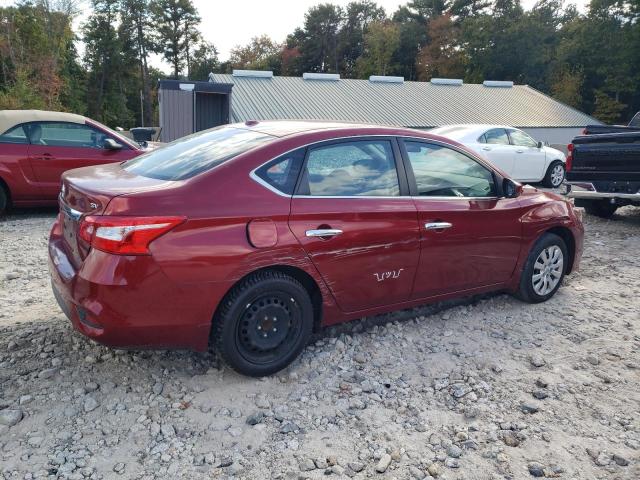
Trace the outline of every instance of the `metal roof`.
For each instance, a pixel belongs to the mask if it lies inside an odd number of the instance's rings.
[[[231,99],[231,121],[290,119],[309,120],[328,120],[358,122],[419,128],[428,128],[450,124],[469,123],[504,124],[522,128],[531,127],[583,127],[589,124],[601,124],[598,120],[574,109],[526,85],[515,85],[511,87],[492,87],[479,84],[446,85],[408,81],[402,83],[374,82],[367,80],[343,79],[335,81],[310,80],[299,77],[280,77],[264,78],[223,74],[211,74],[210,79],[216,83],[233,84]]]

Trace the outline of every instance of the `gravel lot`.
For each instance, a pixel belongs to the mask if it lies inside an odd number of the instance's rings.
[[[363,478],[522,479],[540,477],[571,479],[640,479],[640,209],[620,208],[613,222],[586,216],[586,248],[580,273],[570,276],[556,296],[544,305],[526,305],[504,294],[360,320],[323,333],[288,370],[260,381],[243,377],[219,365],[214,355],[187,352],[115,351],[98,345],[73,332],[50,292],[46,260],[47,233],[55,215],[54,210],[20,211],[0,223],[0,479],[65,478],[254,478]]]

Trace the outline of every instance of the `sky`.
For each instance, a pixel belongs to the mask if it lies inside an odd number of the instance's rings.
[[[225,1],[203,0],[192,0],[202,19],[200,29],[205,39],[215,45],[218,50],[220,60],[227,60],[231,49],[238,45],[247,44],[252,37],[268,34],[274,41],[281,42],[296,28],[303,25],[305,14],[311,6],[326,2],[344,6],[352,0],[237,0]],[[390,16],[400,5],[404,5],[409,1],[387,0],[377,0],[378,5],[382,6]],[[582,12],[589,0],[568,0],[567,3],[575,3]],[[154,66],[167,70],[169,65],[163,65],[159,57],[151,59]],[[79,26],[86,18],[88,8],[82,8],[83,12],[76,21]],[[530,10],[536,0],[522,0],[523,7]],[[0,7],[14,4],[15,0],[0,0]],[[85,0],[85,6],[89,3]]]

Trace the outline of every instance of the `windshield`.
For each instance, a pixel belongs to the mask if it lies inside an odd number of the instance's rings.
[[[275,137],[262,133],[248,130],[225,126],[197,133],[177,140],[168,144],[164,147],[145,154],[123,163],[123,168],[128,171],[143,176],[163,180],[184,180],[211,169],[253,148],[271,141]]]

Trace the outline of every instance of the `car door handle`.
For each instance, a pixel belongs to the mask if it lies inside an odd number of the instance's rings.
[[[489,151],[491,151],[491,147],[485,147],[487,146],[483,147],[482,146],[482,150]]]
[[[425,224],[425,228],[428,230],[441,230],[445,229],[453,227],[452,226],[452,224],[448,222],[431,222]]]
[[[331,237],[339,235],[343,233],[343,231],[339,229],[316,229],[312,230],[306,230],[306,237]]]
[[[522,153],[525,151],[521,149],[519,149],[515,151],[518,153]]]

